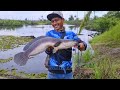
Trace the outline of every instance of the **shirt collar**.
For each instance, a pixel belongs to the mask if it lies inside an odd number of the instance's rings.
[[[62,27],[64,28],[59,31],[56,32],[64,33],[65,31],[65,27]],[[55,31],[56,31],[56,30],[55,29]]]

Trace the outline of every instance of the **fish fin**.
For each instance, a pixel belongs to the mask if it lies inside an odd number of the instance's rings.
[[[59,50],[57,49],[59,48],[55,47],[54,46],[53,53],[55,53]]]
[[[29,59],[34,58],[33,56],[30,56]]]
[[[34,39],[26,45],[23,49],[25,51],[28,49],[30,45],[34,43],[36,41],[42,38],[47,37],[45,36],[40,36]]]
[[[22,66],[26,64],[29,58],[29,57],[25,55],[25,52],[21,52],[17,54],[14,56],[14,62],[18,65]]]
[[[59,45],[63,42],[59,41],[57,41],[59,42],[55,43],[54,47],[60,46]]]

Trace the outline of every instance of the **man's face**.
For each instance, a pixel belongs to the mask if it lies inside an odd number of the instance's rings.
[[[56,17],[52,19],[51,22],[52,25],[54,29],[58,31],[62,29],[63,27],[64,19],[62,17],[62,19],[58,17]]]

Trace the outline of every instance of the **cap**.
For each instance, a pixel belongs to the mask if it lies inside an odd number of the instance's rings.
[[[52,14],[47,15],[48,20],[52,21],[50,20],[55,17],[63,18],[63,16],[62,12],[58,11],[55,11],[51,13]]]

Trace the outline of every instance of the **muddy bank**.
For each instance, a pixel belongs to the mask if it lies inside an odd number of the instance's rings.
[[[120,59],[120,46],[116,47],[112,48],[114,47],[110,47],[105,44],[100,44],[98,45],[94,45],[92,46],[95,51],[96,49],[96,53],[97,51],[100,55],[108,57],[112,59]]]
[[[30,73],[18,72],[14,69],[15,70],[6,70],[2,69],[1,71],[0,69],[0,79],[46,79],[47,78],[47,74],[43,73],[38,74],[32,73]]]

